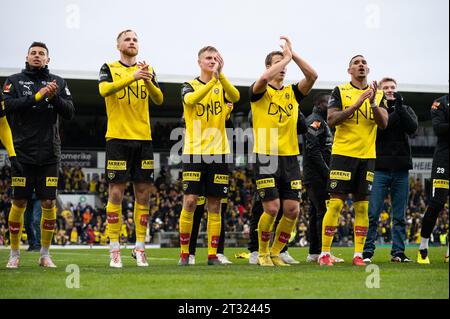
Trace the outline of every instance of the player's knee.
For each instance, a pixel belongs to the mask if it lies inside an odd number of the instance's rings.
[[[300,210],[299,205],[296,205],[289,207],[285,210],[284,214],[287,218],[292,219],[296,219],[298,217]]]
[[[109,191],[109,201],[115,204],[117,203],[118,204],[122,202],[122,198],[123,196],[121,190],[116,188],[111,188]]]
[[[194,211],[196,208],[197,203],[197,199],[193,196],[185,196],[183,206],[184,209],[190,212]]]
[[[46,209],[50,209],[50,208],[54,207],[54,200],[42,200],[41,202],[41,206]]]
[[[13,205],[14,205],[19,208],[26,208],[27,204],[27,200],[13,200]]]
[[[220,202],[220,198],[212,198],[208,197],[208,211],[211,212],[216,213],[220,212],[221,205]]]
[[[277,216],[278,212],[279,212],[280,206],[275,204],[266,204],[264,208],[264,212],[272,216]]]

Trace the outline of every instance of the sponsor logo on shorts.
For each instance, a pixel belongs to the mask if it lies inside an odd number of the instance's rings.
[[[261,199],[264,199],[265,197],[265,191],[263,190],[261,191],[259,191],[259,195]]]
[[[330,183],[330,188],[333,189],[335,189],[337,187],[338,183],[339,182],[333,181]]]
[[[199,196],[197,200],[197,205],[204,205],[206,201],[206,198],[203,196]]]
[[[229,176],[227,175],[215,174],[214,177],[214,183],[217,184],[223,184],[228,185],[229,180]]]
[[[330,237],[334,236],[335,232],[336,234],[337,227],[333,226],[326,226],[325,229],[325,235]]]
[[[55,229],[56,220],[48,220],[44,219],[43,224],[43,228],[44,230],[48,230],[51,231]]]
[[[201,172],[187,171],[185,172],[183,172],[182,180],[185,181],[190,181],[199,182],[201,177]]]
[[[107,217],[108,224],[117,224],[119,221],[119,215],[117,214],[109,213],[108,212]]]
[[[26,187],[26,177],[13,177],[12,180],[12,186],[15,187]]]
[[[46,177],[46,186],[49,187],[57,187],[58,185],[58,177]]]
[[[147,226],[149,219],[149,214],[144,214],[146,215],[141,215],[140,220],[140,225],[143,226],[147,227]]]
[[[275,179],[273,178],[264,178],[266,179],[261,179],[256,181],[257,189],[270,188],[275,187]]]
[[[183,191],[186,191],[188,187],[188,183],[183,183]]]
[[[287,233],[281,232],[278,239],[280,242],[285,244],[288,243],[289,239],[290,239],[291,235]]]
[[[449,189],[449,180],[433,179],[433,188],[436,188]]]
[[[111,180],[113,180],[114,179],[116,175],[115,172],[109,172],[108,174],[108,178]]]
[[[368,236],[367,235],[368,227],[356,226],[355,227],[355,236],[362,237]]]
[[[13,222],[9,222],[9,229],[11,234],[18,234],[21,228],[21,223]]]
[[[302,188],[302,184],[301,180],[293,180],[295,181],[291,181],[291,189],[296,190],[301,190]]]
[[[366,180],[370,182],[373,182],[374,178],[374,173],[372,172],[367,172],[366,176]]]
[[[330,173],[330,179],[333,180],[339,180],[350,181],[351,179],[351,172],[335,170],[332,170]]]
[[[142,160],[141,167],[141,169],[154,169],[154,160]]]
[[[125,170],[127,169],[127,165],[126,161],[110,160],[108,160],[107,165],[107,169],[110,170]]]

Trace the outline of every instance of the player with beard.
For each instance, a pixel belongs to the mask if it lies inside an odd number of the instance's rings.
[[[136,227],[136,246],[132,253],[137,261],[137,266],[144,267],[148,266],[145,250],[145,239],[149,216],[149,205],[150,187],[154,177],[153,149],[151,132],[149,108],[149,100],[158,105],[163,104],[163,95],[157,81],[155,72],[151,66],[145,62],[136,62],[139,49],[138,35],[132,30],[126,30],[119,33],[117,40],[117,48],[120,53],[120,60],[110,63],[105,63],[100,70],[99,81],[99,89],[101,96],[105,98],[108,124],[106,135],[106,175],[109,185],[108,194],[108,202],[106,209],[110,242],[110,267],[117,268],[123,268],[120,253],[119,237],[122,221],[122,202],[127,182],[133,181],[135,198],[134,209],[134,219]]]

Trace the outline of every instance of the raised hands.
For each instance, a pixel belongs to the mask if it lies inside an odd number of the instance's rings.
[[[142,62],[138,62],[138,70],[134,73],[134,77],[136,81],[143,79],[146,82],[148,82],[152,80],[153,78],[153,74],[150,73],[149,69],[149,65],[144,61]]]
[[[371,89],[367,91],[366,91],[360,95],[360,96],[357,101],[355,105],[358,108],[360,108],[364,103],[366,99],[370,99],[373,94]]]
[[[218,80],[220,76],[221,71],[222,72],[224,64],[224,62],[223,58],[219,52],[217,52],[217,53],[214,58],[214,59],[216,63],[213,70],[214,75]]]
[[[375,99],[378,87],[378,83],[375,81],[373,81],[370,87],[371,96],[369,98],[371,105],[375,104],[376,103],[376,99]]]
[[[286,36],[280,36],[280,39],[285,41],[285,43],[279,46],[283,49],[283,54],[285,58],[286,58],[290,61],[292,59],[293,53],[292,47],[292,43],[288,37]]]
[[[39,90],[40,95],[44,98],[52,99],[57,93],[59,87],[58,86],[55,79],[51,82],[47,83],[47,85]]]

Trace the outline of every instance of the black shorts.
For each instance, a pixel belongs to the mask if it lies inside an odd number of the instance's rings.
[[[270,161],[268,156],[257,154],[256,157],[255,173],[256,179],[256,189],[262,201],[268,201],[280,198],[285,201],[286,199],[300,201],[301,197],[301,189],[302,187],[299,162],[297,156],[270,156]]]
[[[433,160],[431,176],[431,182],[432,190],[431,197],[436,200],[443,204],[445,204],[447,197],[449,193],[449,168],[448,161],[439,161]]]
[[[368,195],[371,193],[375,167],[375,159],[362,159],[338,155],[332,155],[330,167],[330,177],[328,183],[328,191],[331,193],[350,194],[348,193],[357,194]]]
[[[21,164],[22,168],[22,172],[17,171],[13,166],[12,171],[12,190],[13,188],[12,198],[16,200],[30,200],[34,191],[38,199],[43,200],[55,200],[58,186],[58,166],[56,163],[42,166],[26,164]]]
[[[106,142],[106,164],[105,162],[107,181],[110,183],[125,183],[129,181],[140,183],[152,183],[154,179],[154,158],[152,141],[143,141],[125,140],[113,139]]]
[[[182,177],[183,188],[184,194],[199,195],[203,195],[207,197],[221,197],[219,198],[227,197],[229,190],[229,173],[228,164],[224,162],[219,163],[207,161],[200,159],[199,162],[190,160],[184,161],[182,167],[183,170]]]

